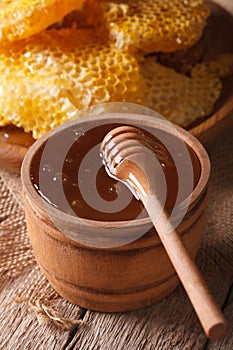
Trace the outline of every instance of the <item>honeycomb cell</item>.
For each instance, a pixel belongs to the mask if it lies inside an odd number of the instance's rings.
[[[95,30],[62,29],[58,30],[53,29],[44,31],[30,38],[19,41],[9,48],[0,48],[0,126],[12,123],[19,127],[23,127],[25,131],[32,131],[33,137],[37,138],[49,130],[66,121],[79,116],[79,111],[90,106],[105,102],[126,101],[134,103],[144,103],[144,99],[146,87],[140,72],[140,68],[135,58],[128,52],[120,51],[115,48],[114,44],[104,42],[96,36]]]
[[[219,97],[221,92],[222,86],[220,79],[215,74],[210,74],[205,70],[200,67],[205,67],[205,63],[201,64],[199,69],[204,73],[199,75],[199,74],[189,77],[179,73],[172,69],[161,65],[150,58],[141,64],[141,69],[147,85],[149,88],[149,92],[146,97],[147,97],[147,105],[156,110],[169,120],[184,127],[187,126],[196,119],[210,115],[213,109],[215,103]]]
[[[74,10],[82,7],[84,0],[42,0],[44,1],[36,0],[0,0],[0,42],[2,45],[6,45],[13,41],[28,37],[43,30],[52,24],[62,19],[65,15]]]
[[[101,25],[102,35],[105,36],[107,31],[111,40],[115,42],[117,48],[123,48],[138,49],[144,52],[171,52],[183,48],[192,46],[201,37],[203,29],[206,25],[206,20],[210,14],[210,9],[206,4],[204,0],[146,0],[129,0],[127,1],[117,0],[101,2],[103,8],[99,7],[99,17],[101,20]]]

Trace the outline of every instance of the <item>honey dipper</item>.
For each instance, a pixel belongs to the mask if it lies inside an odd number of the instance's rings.
[[[179,235],[172,225],[166,212],[157,196],[155,182],[154,183],[155,174],[158,173],[158,162],[149,140],[141,130],[130,126],[121,126],[110,131],[105,137],[102,142],[100,151],[107,173],[112,177],[126,184],[135,196],[142,201],[166,251],[185,289],[206,334],[211,339],[218,339],[224,337],[229,332],[229,325],[223,314],[213,298],[195,263],[191,258]]]

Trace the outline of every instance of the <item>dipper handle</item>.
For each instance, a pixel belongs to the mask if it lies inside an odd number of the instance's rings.
[[[208,338],[213,339],[218,339],[227,335],[230,327],[228,322],[212,296],[207,286],[196,265],[189,255],[186,248],[179,235],[172,226],[166,213],[161,206],[161,205],[155,194],[151,194],[141,199],[146,209],[159,236],[176,271],[184,287]],[[162,213],[159,217],[155,213]]]
[[[151,140],[146,137],[143,132],[133,127],[123,126],[114,129],[105,136],[101,146],[101,152],[106,170],[110,176],[112,176],[125,183],[136,197],[142,201],[170,259],[186,291],[207,336],[211,339],[217,339],[225,336],[229,330],[229,325],[223,314],[210,293],[206,284],[193,260],[190,257],[187,250],[180,237],[171,223],[167,215],[158,198],[156,193],[154,180],[158,171],[158,156],[160,153],[158,147],[156,155]]]

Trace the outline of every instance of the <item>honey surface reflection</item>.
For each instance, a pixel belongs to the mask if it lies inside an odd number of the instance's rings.
[[[49,203],[60,210],[82,218],[100,221],[113,221],[130,220],[147,216],[141,202],[134,198],[126,186],[120,182],[109,177],[104,169],[100,155],[100,145],[105,135],[112,129],[121,124],[113,123],[111,124],[97,125],[89,129],[88,125],[69,128],[60,132],[50,143],[48,152],[48,145],[44,144],[37,152],[32,161],[30,169],[32,182],[36,191]],[[180,179],[178,175],[177,166],[181,169],[181,177],[185,179],[191,166],[193,179],[191,191],[197,184],[200,174],[200,164],[194,152],[175,137],[165,132],[153,129],[153,134],[143,128],[143,132],[153,139],[154,144],[160,145],[164,153],[162,157],[158,157],[166,180],[166,196],[165,207],[169,211],[174,207],[179,192],[179,202],[185,199],[190,193],[190,187],[185,185],[185,180],[180,187]],[[61,160],[62,149],[66,143],[70,143],[70,147]],[[163,191],[155,180],[155,185],[159,193]],[[170,149],[176,150],[171,156]],[[162,161],[167,158],[167,162]],[[46,157],[43,156],[46,151]]]

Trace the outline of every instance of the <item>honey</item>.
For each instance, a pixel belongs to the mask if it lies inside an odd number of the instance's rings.
[[[147,214],[141,202],[136,199],[125,185],[107,175],[100,156],[100,145],[105,135],[112,129],[122,124],[108,123],[101,125],[97,123],[91,129],[87,123],[81,124],[76,128],[73,126],[61,131],[52,137],[39,148],[33,158],[30,167],[30,175],[32,183],[35,189],[45,201],[62,211],[81,218],[99,221],[122,221],[145,217]],[[171,211],[176,204],[186,198],[197,184],[200,176],[200,165],[197,157],[194,152],[186,145],[187,154],[184,153],[184,143],[172,135],[160,130],[154,130],[152,134],[148,128],[142,131],[150,138],[155,146],[155,153],[161,165],[166,181],[166,192],[165,207],[167,211]],[[192,188],[186,187],[187,170],[191,165],[192,171]],[[155,183],[159,196],[162,191],[155,178]],[[170,153],[171,148],[176,152]],[[180,177],[184,180],[181,185]]]

